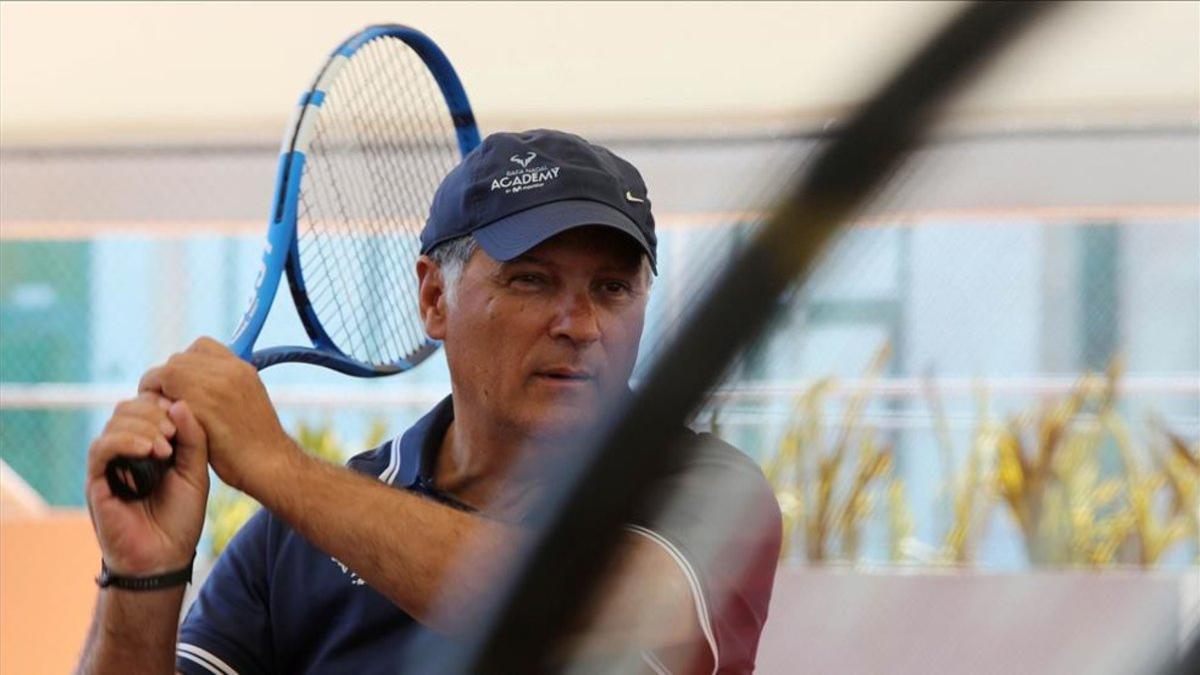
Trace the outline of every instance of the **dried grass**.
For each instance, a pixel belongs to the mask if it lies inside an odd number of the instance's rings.
[[[833,546],[838,545],[837,559],[857,559],[859,551],[862,526],[875,510],[875,486],[888,484],[887,502],[893,510],[903,504],[903,487],[892,484],[893,458],[891,444],[878,441],[876,430],[860,422],[869,397],[869,384],[879,377],[891,354],[890,345],[886,344],[878,350],[867,369],[864,385],[852,395],[844,410],[832,448],[827,445],[823,419],[824,401],[835,384],[832,378],[821,379],[795,399],[789,424],[774,456],[764,467],[764,472],[776,491],[783,515],[784,535],[783,558],[793,557],[795,544],[802,532],[805,558],[812,563],[834,559]],[[904,513],[895,512],[891,521],[894,527],[905,531],[903,535],[894,530],[892,547],[899,552],[902,539],[911,532],[911,519]],[[855,467],[846,469],[852,460]]]
[[[1101,567],[1115,565],[1154,566],[1173,548],[1190,543],[1200,563],[1200,446],[1174,434],[1157,414],[1147,417],[1148,440],[1139,440],[1120,413],[1117,394],[1124,365],[1115,357],[1104,374],[1088,374],[1064,397],[1041,401],[1036,408],[1000,421],[991,414],[988,393],[981,385],[976,388],[976,418],[970,444],[959,468],[940,396],[931,377],[923,387],[939,448],[945,486],[940,495],[951,517],[939,547],[921,561],[936,564],[969,565],[997,506],[1016,524],[1031,564]],[[796,558],[798,545],[809,562],[858,561],[861,555],[861,534],[880,502],[885,504],[889,554],[893,561],[912,562],[915,528],[904,483],[895,476],[893,450],[876,429],[861,420],[868,399],[867,386],[853,393],[841,417],[833,445],[829,447],[822,412],[835,380],[825,377],[797,397],[777,451],[763,469],[776,491],[784,517],[784,559]],[[891,352],[885,344],[870,362],[864,380],[869,383],[878,378]]]

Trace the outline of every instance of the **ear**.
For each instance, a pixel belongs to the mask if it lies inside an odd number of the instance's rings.
[[[423,255],[417,259],[416,270],[418,278],[418,297],[419,311],[426,334],[432,339],[443,340],[446,334],[447,288],[439,265],[427,256]]]

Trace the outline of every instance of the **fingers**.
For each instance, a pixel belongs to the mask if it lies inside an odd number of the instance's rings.
[[[219,356],[234,356],[232,352],[222,343],[210,337],[205,336],[197,339],[188,348],[188,352],[209,354]]]
[[[140,432],[152,438],[156,435],[160,435],[169,441],[176,432],[175,426],[167,416],[167,411],[170,406],[170,401],[158,395],[143,393],[136,398],[120,402],[114,409],[114,413],[105,427],[105,431],[122,429]]]
[[[165,459],[172,453],[171,440],[175,435],[177,427],[168,419],[164,418],[156,424],[146,419],[131,417],[120,417],[111,421],[108,428],[111,432],[125,432],[143,438],[149,439],[154,443],[153,454],[156,458]]]
[[[203,427],[184,401],[177,401],[170,405],[168,414],[177,430],[175,437],[176,451],[176,468],[183,473],[192,476],[207,472],[207,436]]]
[[[92,478],[102,477],[108,463],[117,457],[149,457],[164,459],[170,457],[173,451],[170,442],[177,432],[176,425],[166,416],[170,403],[160,396],[143,393],[137,398],[119,402],[103,432],[89,448],[88,461],[88,475]]]
[[[155,444],[152,438],[126,431],[117,431],[104,434],[94,441],[89,450],[88,472],[91,479],[103,479],[107,465],[113,460],[119,457],[138,458],[155,457]],[[168,445],[168,456],[171,451]]]
[[[139,416],[148,419],[165,418],[165,411],[168,406],[161,404],[162,396],[148,392],[142,392],[137,397],[118,402],[114,407],[112,419],[124,416]]]
[[[163,389],[163,383],[165,366],[158,366],[160,367],[149,368],[139,381],[138,388],[138,392],[161,393]]]
[[[139,392],[156,394],[174,400],[183,398],[189,385],[194,383],[197,373],[207,372],[203,359],[210,358],[200,354],[188,351],[174,354],[163,365],[148,369],[139,381],[138,388]]]
[[[221,474],[222,466],[231,476],[229,462],[219,461],[230,456],[228,449],[242,444],[274,446],[280,437],[286,438],[255,368],[232,353],[227,347],[210,338],[201,338],[182,352],[172,355],[165,364],[147,371],[138,386],[143,395],[164,397],[173,403],[167,415],[176,428],[174,437],[176,473],[196,479],[206,478],[208,462]]]
[[[201,379],[232,365],[236,367],[250,367],[235,355],[224,345],[210,338],[201,338],[193,343],[187,350],[173,354],[163,365],[148,369],[139,382],[139,391],[157,393],[173,400],[185,398],[198,384]]]

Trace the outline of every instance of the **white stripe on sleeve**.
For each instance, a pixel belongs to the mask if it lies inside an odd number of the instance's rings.
[[[390,441],[389,454],[389,462],[383,472],[379,475],[379,479],[386,484],[390,484],[395,476],[399,463],[399,437]]]
[[[703,634],[711,650],[713,658],[713,674],[717,673],[719,662],[719,655],[718,646],[711,625],[709,610],[698,575],[691,564],[679,549],[661,535],[649,529],[634,525],[627,525],[628,530],[643,536],[660,545],[671,556],[685,576],[691,590],[697,613],[697,617]]]
[[[238,675],[237,671],[212,653],[197,646],[180,642],[177,646],[177,656],[197,663],[215,675]]]
[[[644,651],[641,654],[643,660],[653,671],[657,675],[673,675],[671,672],[652,652]]]

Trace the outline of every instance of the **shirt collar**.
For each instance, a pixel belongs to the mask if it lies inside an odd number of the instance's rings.
[[[413,488],[423,481],[432,485],[432,478],[441,444],[454,418],[452,398],[447,396],[406,431],[399,440],[399,453],[400,467],[393,482],[396,487]]]

